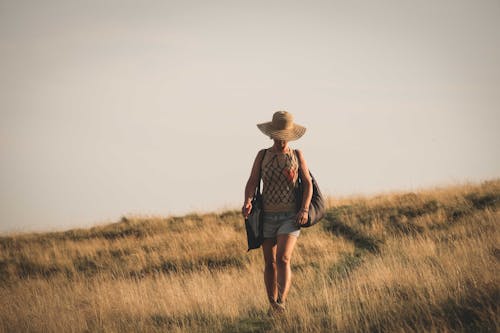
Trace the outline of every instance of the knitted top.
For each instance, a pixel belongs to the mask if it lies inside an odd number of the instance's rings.
[[[277,153],[269,149],[267,151],[262,162],[261,172],[262,176],[263,186],[262,197],[263,195],[263,208],[265,212],[283,212],[296,211],[295,189],[297,185],[298,175],[298,164],[297,157],[294,151],[290,148],[284,153]]]

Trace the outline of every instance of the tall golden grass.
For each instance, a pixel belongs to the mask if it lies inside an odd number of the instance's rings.
[[[0,332],[263,332],[295,331],[300,332],[499,332],[499,264],[500,256],[499,233],[500,179],[476,184],[470,183],[444,188],[433,188],[412,193],[393,192],[369,197],[330,198],[327,217],[320,224],[302,231],[292,259],[293,282],[285,315],[269,318],[263,281],[263,260],[260,250],[246,252],[246,240],[243,221],[237,211],[179,217],[124,217],[117,223],[62,232],[9,234],[0,238]]]

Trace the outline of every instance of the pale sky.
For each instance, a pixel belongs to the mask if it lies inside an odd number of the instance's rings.
[[[500,177],[500,0],[351,1],[40,1],[0,0],[0,231],[61,230],[117,221],[122,216],[164,216],[241,207],[244,189],[256,151],[273,143],[257,129],[256,124],[270,120],[276,110],[286,110],[294,114],[296,122],[308,128],[306,134],[290,146],[301,149],[322,190],[333,197],[355,194],[371,194],[490,179]]]

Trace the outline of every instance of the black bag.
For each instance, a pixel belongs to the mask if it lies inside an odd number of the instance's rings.
[[[263,235],[263,204],[262,195],[260,191],[261,176],[259,173],[259,178],[257,187],[253,198],[251,203],[252,207],[251,212],[245,220],[245,226],[247,235],[248,251],[259,248],[262,244],[264,238]],[[262,164],[266,151],[265,149],[262,157],[261,164]]]
[[[308,222],[300,227],[309,227],[319,222],[324,216],[326,211],[324,198],[320,190],[316,180],[313,176],[311,172],[309,171],[310,176],[312,180],[313,193],[309,207],[308,218]],[[300,165],[300,161],[295,150],[296,157],[299,163],[299,174],[298,183],[296,191],[296,198],[297,212],[301,209],[303,193],[303,183],[301,178]]]

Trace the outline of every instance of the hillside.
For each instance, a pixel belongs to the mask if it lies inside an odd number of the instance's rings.
[[[119,222],[86,229],[75,229],[62,232],[18,234],[0,237],[0,297],[2,304],[0,315],[0,332],[153,332],[198,331],[247,332],[251,331],[366,332],[496,332],[500,326],[500,281],[499,277],[500,245],[500,178],[482,183],[424,190],[413,193],[393,193],[368,197],[330,198],[327,216],[320,224],[302,231],[292,259],[293,280],[285,316],[278,318],[266,317],[267,307],[262,273],[263,261],[260,249],[246,253],[246,241],[243,221],[238,211],[164,218],[122,218]]]

